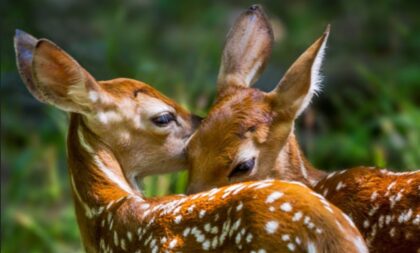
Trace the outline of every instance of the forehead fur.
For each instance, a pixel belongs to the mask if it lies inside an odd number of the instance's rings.
[[[129,98],[134,98],[140,93],[157,99],[174,108],[178,114],[182,117],[186,118],[189,114],[184,108],[179,105],[169,98],[159,92],[148,84],[136,80],[124,78],[118,78],[114,79],[100,82],[101,87],[110,95],[117,100]]]
[[[248,132],[251,132],[253,136],[257,138],[259,142],[263,142],[268,132],[267,126],[272,122],[272,111],[264,93],[255,89],[234,86],[222,91],[215,104],[210,111],[209,115],[202,123],[190,144],[195,152],[198,149],[201,154],[191,154],[195,157],[205,154],[210,157],[214,157],[208,152],[217,152],[217,157],[225,162],[233,161],[236,150],[243,139],[246,138]]]

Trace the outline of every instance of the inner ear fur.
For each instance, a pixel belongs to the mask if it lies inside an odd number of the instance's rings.
[[[239,18],[237,18],[227,37],[222,56],[221,65],[219,72],[217,84],[219,90],[231,85],[236,85],[248,87],[255,82],[265,67],[271,53],[273,41],[273,32],[269,21],[261,6],[257,5],[252,5],[247,11],[243,12]]]
[[[94,78],[85,70],[69,55],[51,41],[44,39],[38,40],[28,34],[20,32],[15,35],[15,45],[19,72],[30,92],[39,100],[53,105],[63,110],[82,113],[88,111],[93,101],[89,98],[89,91],[99,92],[99,87]]]
[[[288,110],[296,117],[305,109],[310,102],[313,96],[320,88],[320,70],[328,37],[329,36],[330,26],[328,25],[326,30],[323,35],[310,46],[292,65],[288,70],[275,89],[271,92],[269,94],[278,110]]]

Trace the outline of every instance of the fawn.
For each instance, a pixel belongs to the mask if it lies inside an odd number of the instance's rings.
[[[85,250],[89,252],[236,252],[242,251],[259,252],[368,252],[363,238],[346,215],[319,195],[300,183],[269,180],[236,184],[189,196],[169,196],[157,198],[146,198],[134,187],[133,176],[144,175],[173,170],[186,165],[184,150],[186,140],[194,129],[193,116],[147,84],[129,79],[118,79],[98,82],[71,57],[53,43],[45,39],[38,39],[18,30],[15,37],[15,45],[19,71],[30,92],[39,100],[71,113],[68,137],[68,167],[78,223]],[[254,6],[243,17],[250,21],[261,12]]]
[[[315,93],[319,90],[320,84],[319,72],[329,32],[329,26],[322,36],[311,45],[291,66],[273,91],[266,93],[250,87],[257,79],[269,57],[273,41],[269,25],[264,29],[256,29],[252,26],[247,27],[239,20],[230,31],[223,52],[217,84],[218,96],[208,115],[188,144],[188,151],[190,163],[188,192],[192,193],[237,182],[271,178],[302,182],[323,195],[352,218],[366,240],[372,252],[420,252],[420,172],[395,173],[390,171],[361,167],[328,174],[313,167],[302,154],[294,134],[294,121],[307,106]],[[264,14],[258,18],[266,19]]]

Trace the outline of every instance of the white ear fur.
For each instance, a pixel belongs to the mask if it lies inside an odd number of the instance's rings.
[[[273,35],[271,26],[262,8],[257,5],[253,5],[238,18],[236,19],[235,23],[229,32],[227,38],[224,48],[217,83],[219,89],[233,85],[248,87],[254,83],[264,69],[270,55],[273,41]]]
[[[319,93],[322,89],[322,85],[323,77],[321,73],[321,67],[324,59],[326,47],[326,44],[328,39],[329,33],[328,33],[325,38],[317,54],[311,69],[310,84],[310,86],[308,92],[303,101],[302,104],[297,112],[296,117],[298,117],[307,107],[310,103],[314,95],[318,95]],[[329,30],[329,26],[327,29]]]
[[[326,47],[326,42],[329,35],[329,25],[324,33],[324,34],[302,53],[287,71],[275,89],[270,93],[274,98],[275,103],[278,110],[282,110],[286,109],[291,113],[290,116],[297,118],[308,105],[314,95],[320,90],[322,78],[320,74],[320,70]]]

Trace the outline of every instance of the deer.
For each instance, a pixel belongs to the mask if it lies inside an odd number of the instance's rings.
[[[217,84],[217,96],[208,114],[190,140],[187,147],[190,164],[188,186],[188,194],[236,183],[256,180],[277,179],[300,182],[321,194],[330,202],[338,207],[353,220],[365,239],[371,252],[420,252],[420,171],[396,173],[388,170],[362,166],[330,173],[314,168],[304,156],[294,133],[294,125],[297,118],[309,104],[312,98],[320,89],[320,69],[330,31],[329,25],[320,38],[304,51],[286,72],[276,87],[269,93],[251,87],[257,80],[268,60],[273,43],[272,28],[268,25],[263,30],[251,25],[245,26],[240,17],[229,32],[223,50]],[[266,15],[261,15],[257,18],[267,19]],[[268,24],[268,20],[260,21]]]
[[[367,252],[366,244],[355,226],[347,216],[323,197],[301,183],[276,180],[266,180],[240,183],[191,195],[174,195],[146,198],[136,186],[133,178],[174,170],[187,165],[185,145],[196,127],[192,115],[187,111],[146,83],[126,78],[119,78],[106,81],[98,81],[66,52],[47,39],[38,39],[18,29],[14,39],[18,69],[23,81],[30,92],[36,99],[70,113],[70,118],[67,142],[67,157],[69,177],[78,225],[85,252],[239,252],[245,251],[257,253],[276,252]],[[246,22],[262,24],[255,17],[262,14],[257,7],[252,7],[243,15]]]

